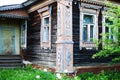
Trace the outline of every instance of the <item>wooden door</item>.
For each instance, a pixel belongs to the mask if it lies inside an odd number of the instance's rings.
[[[15,32],[15,28],[1,28],[1,49],[2,47],[1,54],[4,55],[12,55],[16,53],[16,52],[15,49],[16,51],[15,46],[15,37],[16,39]]]

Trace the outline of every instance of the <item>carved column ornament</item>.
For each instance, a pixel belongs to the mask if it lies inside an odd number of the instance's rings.
[[[66,6],[66,36],[70,36],[70,7],[68,6]]]
[[[57,35],[60,36],[61,34],[61,10],[59,4],[58,7],[58,24]]]
[[[68,0],[59,0],[57,3],[57,15],[58,13],[57,18],[57,35],[58,33],[56,44],[56,59],[57,57],[56,62],[56,72],[65,73],[73,73],[74,69],[73,68],[73,42],[72,38],[73,40],[72,35],[72,1]]]
[[[71,49],[67,49],[66,56],[66,60],[67,66],[70,66],[70,64],[72,57],[71,59],[72,56],[69,50]]]
[[[62,58],[61,53],[61,51],[60,48],[57,54],[58,56],[57,55],[58,66],[60,66],[61,62],[61,56]]]

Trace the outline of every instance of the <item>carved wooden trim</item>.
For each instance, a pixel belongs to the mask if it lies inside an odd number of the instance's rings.
[[[34,11],[44,7],[49,5],[57,1],[55,0],[47,0],[41,3],[39,3],[35,5],[30,8],[29,7],[28,13],[34,12]]]
[[[40,34],[41,40],[41,48],[48,49],[48,48],[51,49],[51,20],[50,11],[49,10],[40,14],[42,22],[41,20],[41,36]],[[49,36],[48,34],[49,38],[48,42],[43,42],[43,23],[44,25],[43,20],[45,17],[49,17]]]
[[[61,9],[59,5],[58,6],[58,10],[57,8],[58,12],[57,14],[58,14],[57,20],[58,18],[57,23],[57,27],[58,25],[57,30],[57,35],[60,36],[61,36]]]
[[[82,30],[83,24],[83,16],[86,14],[90,15],[94,15],[94,31],[93,35],[94,33],[94,38],[97,39],[98,39],[98,14],[99,10],[95,11],[97,10],[86,9],[82,7],[80,9],[81,13],[80,11],[80,45],[79,45],[81,50],[82,48],[91,49],[95,48],[96,44],[95,46],[95,43],[90,43],[92,42],[88,43],[90,42],[84,42],[83,43],[82,38],[83,33],[82,32],[83,28]],[[92,11],[92,12],[91,13],[91,11]],[[88,13],[85,13],[86,12]]]
[[[57,59],[56,64],[56,71],[62,73],[73,73],[73,43],[72,38],[73,40],[72,36],[73,38],[72,33],[72,1],[68,0],[59,0],[57,4],[58,4],[57,6],[58,12],[57,10],[58,16],[57,14],[58,18],[58,23],[56,24],[58,24],[57,28],[58,26],[57,30],[58,34],[56,43],[57,47],[56,45],[56,50],[57,52],[56,57],[59,57],[59,53],[58,55],[59,52],[58,52],[61,47],[61,57],[62,55],[61,60],[60,66]]]
[[[69,37],[70,35],[70,7],[66,7],[66,36]]]
[[[39,13],[49,10],[49,7],[47,6],[45,7],[44,7],[40,9],[37,10],[38,12]]]
[[[103,6],[99,6],[91,4],[85,3],[81,3],[81,6],[86,8],[93,9],[101,9],[102,7]]]

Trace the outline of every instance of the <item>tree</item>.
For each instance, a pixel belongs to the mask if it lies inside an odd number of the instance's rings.
[[[102,43],[103,47],[102,45],[102,50],[92,56],[92,58],[94,58],[99,57],[97,58],[104,57],[110,57],[108,56],[116,54],[119,55],[115,57],[111,60],[114,61],[120,61],[120,7],[119,5],[108,2],[106,4],[108,8],[106,12],[105,11],[105,15],[106,15],[108,16],[106,22],[105,21],[104,26],[105,26],[110,30],[104,34],[100,34],[102,35],[102,39],[97,42]]]

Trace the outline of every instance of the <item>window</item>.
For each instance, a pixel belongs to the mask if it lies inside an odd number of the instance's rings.
[[[40,28],[40,45],[41,49],[51,49],[51,23],[52,9],[52,5],[51,5],[49,6],[48,6],[41,8],[37,10],[40,16],[41,23]]]
[[[105,23],[107,23],[107,26],[105,26],[105,33],[108,33],[107,37],[108,39],[112,39],[113,40],[114,36],[113,38],[112,29],[108,27],[110,26],[108,25],[112,25],[113,24],[112,21],[111,21],[107,18],[105,18]]]
[[[26,21],[22,24],[21,29],[21,46],[24,50],[26,48],[27,42],[27,21]]]
[[[94,19],[94,15],[92,15],[84,14],[83,17],[83,22],[82,35],[82,41],[85,42],[93,42],[94,34],[95,33],[94,30],[95,24],[93,23],[95,23]]]
[[[43,39],[43,42],[49,42],[49,17],[43,17],[43,37],[42,35]]]
[[[104,33],[103,39],[107,39],[106,38],[112,41],[116,41],[116,33],[118,30],[116,28],[112,29],[114,27],[111,27],[113,23],[113,22],[108,19],[111,17],[105,16],[103,18],[103,23],[104,21],[105,25],[103,25],[103,35]]]
[[[25,35],[24,37],[25,33],[25,26],[24,24],[21,28],[21,44],[24,45],[25,43]]]
[[[50,50],[51,46],[51,18],[49,12],[46,12],[42,13],[41,21],[42,19],[41,28],[41,48],[48,49],[49,48]]]

